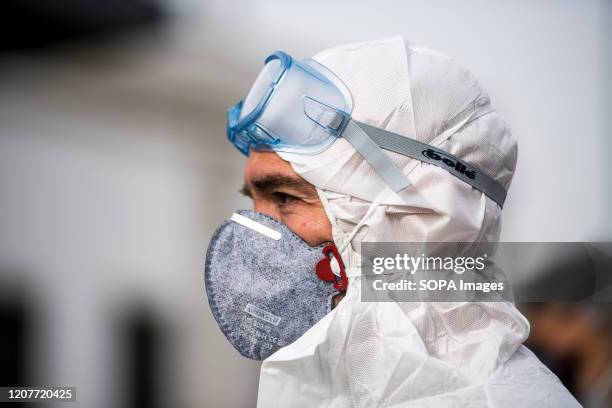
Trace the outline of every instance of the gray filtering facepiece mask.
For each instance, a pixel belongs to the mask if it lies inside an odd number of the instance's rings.
[[[311,247],[284,224],[262,213],[241,209],[219,227],[211,239],[207,252],[205,264],[205,280],[206,292],[213,315],[226,338],[243,356],[256,360],[263,360],[278,350],[296,340],[331,310],[332,298],[339,290],[345,290],[348,283],[341,258],[334,244]]]

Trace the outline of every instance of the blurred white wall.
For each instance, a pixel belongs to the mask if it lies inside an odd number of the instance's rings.
[[[211,315],[203,292],[202,269],[204,252],[213,229],[235,209],[250,204],[238,194],[243,159],[225,140],[225,109],[244,95],[268,52],[281,48],[297,57],[307,57],[328,46],[401,34],[417,43],[447,53],[472,70],[492,96],[493,103],[511,125],[519,142],[519,167],[506,205],[503,239],[513,241],[578,241],[610,238],[612,222],[607,215],[612,201],[609,130],[610,84],[610,3],[605,1],[444,1],[428,2],[366,1],[310,2],[255,1],[229,2],[217,1],[172,1],[178,17],[161,32],[140,32],[107,46],[69,48],[52,53],[4,58],[0,73],[0,284],[12,281],[26,282],[46,319],[38,344],[45,359],[38,383],[77,385],[80,406],[105,407],[113,403],[114,380],[120,377],[112,328],[117,317],[142,303],[153,309],[169,330],[166,383],[173,385],[167,405],[190,407],[254,407],[259,365],[238,356],[220,333]]]

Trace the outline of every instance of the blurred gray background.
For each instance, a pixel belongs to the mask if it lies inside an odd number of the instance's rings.
[[[490,94],[494,105],[511,125],[519,146],[519,164],[504,212],[503,241],[602,241],[611,239],[612,167],[611,115],[612,97],[612,2],[603,0],[571,1],[365,1],[309,2],[192,0],[151,2],[73,0],[60,2],[10,0],[3,18],[0,81],[0,329],[5,356],[1,367],[4,385],[75,385],[79,406],[248,407],[255,406],[259,364],[238,356],[217,328],[203,293],[203,257],[212,231],[236,209],[251,204],[239,195],[244,159],[225,139],[225,109],[245,96],[266,55],[279,48],[301,59],[331,46],[401,34],[416,43],[442,51],[470,68]]]

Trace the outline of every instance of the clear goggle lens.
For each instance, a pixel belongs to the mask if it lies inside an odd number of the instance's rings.
[[[228,138],[242,153],[247,154],[250,148],[311,154],[324,150],[339,136],[341,126],[350,115],[351,107],[351,99],[347,88],[335,75],[313,60],[297,61],[282,52],[278,52],[267,58],[265,65],[252,86],[244,102],[240,102],[228,111]]]
[[[271,59],[264,67],[258,76],[244,101],[239,119],[242,119],[253,112],[262,100],[264,100],[267,95],[272,89],[274,85],[278,80],[282,73],[283,69],[282,62],[278,59]]]

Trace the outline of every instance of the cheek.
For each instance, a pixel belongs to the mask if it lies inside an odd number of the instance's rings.
[[[288,216],[283,220],[291,230],[303,239],[308,243],[313,246],[332,241],[331,225],[324,212],[310,217],[300,215]]]
[[[253,199],[253,210],[260,212],[278,220],[282,220],[283,219],[282,215],[277,206],[272,200],[266,200],[256,196]]]

